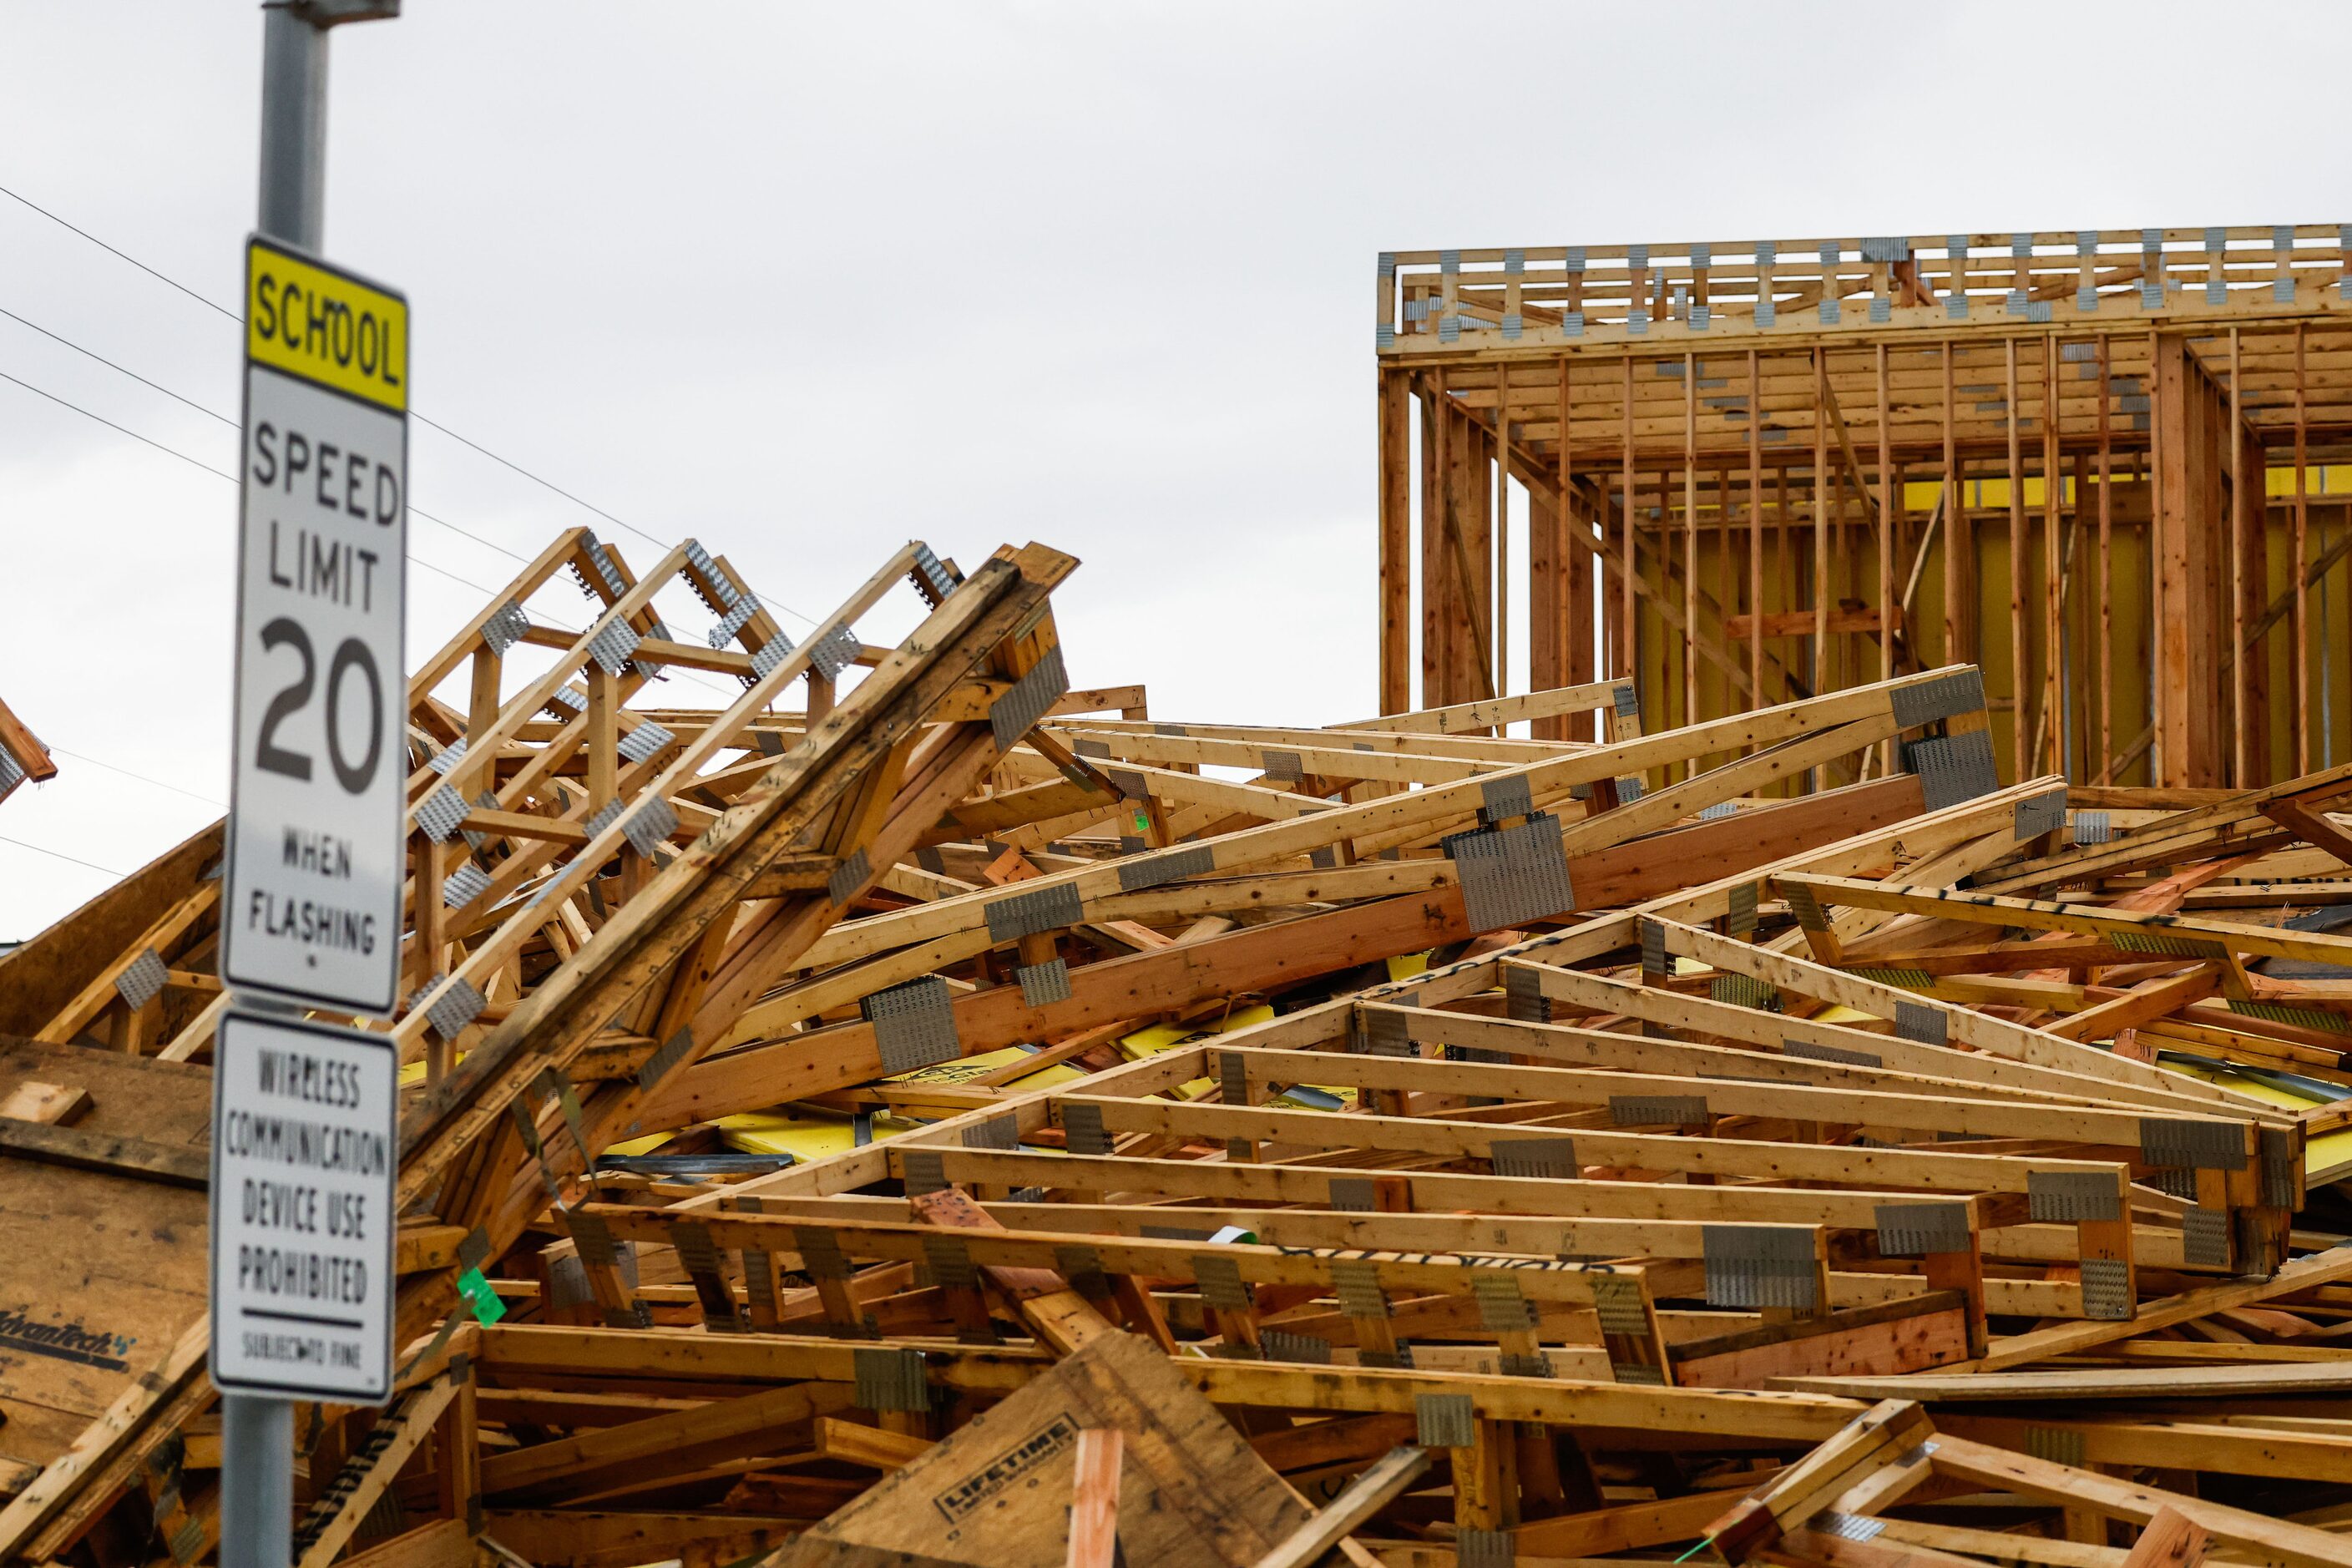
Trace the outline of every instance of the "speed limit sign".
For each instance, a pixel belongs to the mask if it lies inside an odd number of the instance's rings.
[[[222,976],[230,987],[359,1014],[388,1016],[395,1004],[402,931],[406,756],[404,631],[409,313],[403,295],[259,236],[248,242],[232,799],[222,916]]]

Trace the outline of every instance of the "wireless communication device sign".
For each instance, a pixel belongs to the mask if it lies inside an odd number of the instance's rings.
[[[401,936],[406,767],[404,628],[409,312],[403,296],[258,236],[248,241],[234,758],[220,972],[230,987],[373,1016],[389,1016],[395,1004]]]
[[[381,1403],[390,1397],[397,1119],[397,1052],[388,1037],[232,1009],[223,1014],[215,1038],[210,1214],[211,1376],[223,1391],[345,1403]]]

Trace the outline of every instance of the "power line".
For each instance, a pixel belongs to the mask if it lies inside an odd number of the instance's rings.
[[[121,878],[127,874],[69,855],[0,834],[0,841],[101,872],[111,877]]]
[[[50,746],[49,750],[56,754],[66,756],[84,763],[96,766],[165,790],[171,791],[223,809],[226,809],[226,803],[79,752],[59,746]]]
[[[49,339],[173,399],[232,428],[237,428],[237,422],[204,405],[175,392],[114,362],[75,342],[39,325],[5,308],[0,308],[0,314]],[[410,512],[458,534],[519,563],[525,563],[528,558],[469,530],[450,522],[412,503],[406,508]],[[27,386],[29,390],[41,391],[18,380],[17,384]],[[44,391],[42,395],[50,397],[52,401],[63,402]],[[89,411],[77,409],[78,413]],[[137,433],[125,431],[126,435]],[[143,437],[138,437],[142,440],[148,440]],[[221,470],[212,469],[215,474]]]
[[[171,278],[74,225],[64,218],[4,185],[0,185],[0,195],[5,195],[187,296],[234,321],[237,320],[236,314]]]
[[[51,340],[63,345],[233,428],[236,427],[236,422],[221,414],[154,382],[89,349],[4,308],[0,308],[0,314]]]
[[[234,484],[236,477],[119,424],[1,370],[0,378],[36,394],[43,398]],[[488,597],[495,591],[443,568],[411,551],[405,559]],[[411,506],[407,510],[519,561],[525,559],[478,535]],[[682,676],[712,689],[723,691],[728,689],[690,671],[679,671]],[[581,629],[565,624],[541,610],[542,617],[564,630],[575,633]]]
[[[663,540],[603,509],[460,434],[411,408],[409,412],[412,417],[554,493],[642,539],[659,549],[667,550],[667,544]],[[0,185],[0,195],[5,195],[113,255],[233,321],[241,321],[242,318],[233,311],[82,229],[54,213],[4,185]],[[757,588],[747,582],[745,585],[765,604],[771,605],[813,627],[820,624],[815,618],[758,592]],[[145,380],[134,374],[133,379]],[[91,358],[100,358],[92,353]],[[11,318],[22,321],[21,317]],[[112,363],[101,359],[100,363]],[[166,393],[175,397],[179,395]]]
[[[0,380],[5,380],[65,408],[81,415],[153,448],[220,478],[235,482],[235,476],[128,428],[1,370]]]

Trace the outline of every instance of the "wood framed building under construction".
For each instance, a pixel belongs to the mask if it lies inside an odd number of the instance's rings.
[[[2302,226],[1384,253],[1378,290],[1380,699],[1384,712],[1505,692],[1520,658],[1534,689],[1631,671],[1652,724],[1685,725],[1947,663],[1984,669],[2000,775],[2182,787],[2248,787],[2352,757],[2352,226]],[[1834,770],[1787,786],[1823,788],[1853,777]],[[1538,734],[1586,739],[1559,719]]]

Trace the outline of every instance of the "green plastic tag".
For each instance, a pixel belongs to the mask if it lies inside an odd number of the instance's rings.
[[[457,1284],[462,1298],[467,1302],[478,1322],[484,1325],[496,1324],[507,1314],[502,1300],[478,1268],[467,1268],[458,1277]]]

